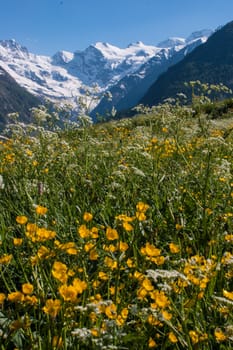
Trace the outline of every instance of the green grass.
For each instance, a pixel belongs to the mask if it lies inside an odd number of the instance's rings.
[[[185,107],[166,106],[146,115],[140,115],[135,118],[95,125],[82,129],[51,132],[43,130],[33,135],[25,128],[0,143],[0,171],[3,181],[0,192],[0,349],[42,349],[191,349],[231,349],[233,345],[233,251],[232,212],[233,196],[232,160],[233,145],[232,118],[210,120],[203,115],[193,118],[190,110]]]

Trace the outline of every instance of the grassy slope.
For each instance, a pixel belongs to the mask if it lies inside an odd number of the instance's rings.
[[[232,218],[233,184],[232,180],[233,118],[210,121],[204,115],[193,118],[187,108],[166,106],[155,110],[153,114],[139,116],[135,118],[102,124],[85,129],[57,133],[42,132],[35,138],[19,135],[12,140],[1,143],[1,172],[5,185],[0,191],[0,233],[1,237],[0,256],[1,265],[0,286],[1,316],[5,321],[0,326],[5,336],[2,350],[14,345],[21,349],[29,349],[32,344],[38,349],[52,349],[52,342],[59,341],[61,349],[103,349],[113,345],[117,349],[145,349],[149,348],[170,349],[230,349],[232,345],[232,302],[233,296],[232,271]],[[25,282],[33,286],[34,302],[22,292]],[[34,223],[45,231],[32,230],[20,221],[25,216],[29,223]],[[36,204],[48,208],[46,215],[35,211]],[[53,308],[48,306],[50,300],[59,303]],[[19,245],[14,239],[23,239]],[[17,296],[10,297],[17,290]]]

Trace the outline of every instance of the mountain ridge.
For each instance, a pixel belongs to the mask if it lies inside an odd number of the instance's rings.
[[[191,90],[184,86],[185,82],[198,80],[204,83],[208,83],[217,84],[222,83],[233,90],[233,79],[231,78],[233,75],[233,20],[213,33],[205,43],[199,46],[183,59],[183,60],[172,66],[157,79],[140,101],[140,103],[151,106],[160,103],[167,98],[172,97],[176,97],[176,94],[182,92],[186,94],[189,100],[191,99]]]
[[[122,49],[108,43],[98,42],[89,46],[83,51],[78,50],[74,52],[64,51],[59,51],[52,56],[37,55],[29,52],[25,46],[18,44],[14,39],[0,41],[0,64],[19,84],[33,94],[40,97],[46,98],[59,103],[67,102],[75,105],[77,98],[82,95],[83,86],[89,88],[94,84],[98,84],[100,93],[107,91],[125,77],[133,74],[150,59],[163,51],[168,56],[172,48],[162,48],[157,46],[147,45],[139,41],[135,43],[131,43],[127,47]],[[180,50],[182,45],[177,46],[173,46],[172,50]]]

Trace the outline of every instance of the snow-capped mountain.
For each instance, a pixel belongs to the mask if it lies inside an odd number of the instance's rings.
[[[213,33],[209,30],[205,30],[193,33],[186,39],[174,37],[168,39],[158,44],[159,48],[156,54],[139,67],[134,73],[125,75],[125,76],[110,88],[112,98],[111,102],[104,97],[92,112],[93,119],[98,114],[103,115],[112,110],[113,106],[116,110],[120,111],[129,109],[137,104],[147,91],[152,84],[156,81],[160,74],[166,71],[171,66],[179,62],[188,54],[201,44],[205,43],[210,35]]]
[[[151,72],[150,65],[152,61],[157,66],[163,66],[167,69],[167,62],[178,52],[193,43],[199,43],[204,42],[211,33],[211,31],[201,31],[191,35],[188,39],[178,38],[171,38],[155,46],[151,46],[138,42],[131,44],[127,47],[122,49],[107,43],[98,42],[82,51],[71,52],[61,51],[55,53],[52,57],[33,54],[14,40],[6,40],[0,41],[0,66],[10,74],[16,81],[20,85],[36,96],[49,99],[59,103],[63,102],[73,104],[77,103],[77,98],[83,94],[84,88],[89,88],[97,84],[100,92],[104,92],[117,86],[124,79],[136,76],[143,80]],[[124,84],[121,84],[123,92],[126,90]],[[155,78],[156,74],[150,76]]]

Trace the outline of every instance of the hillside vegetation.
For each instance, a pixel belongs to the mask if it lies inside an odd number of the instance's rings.
[[[36,128],[19,124],[9,139],[3,139],[0,143],[0,206],[0,324],[1,350],[14,349],[131,349],[139,350],[148,349],[233,349],[233,253],[232,249],[233,239],[233,181],[232,177],[233,121],[230,108],[211,119],[215,108],[208,112],[200,108],[194,114],[194,107],[165,104],[151,109],[143,109],[143,113],[134,118],[65,130],[49,131],[41,127]]]
[[[233,20],[211,35],[207,41],[185,56],[185,58],[178,63],[173,65],[164,73],[160,75],[158,79],[154,82],[145,95],[141,100],[142,104],[151,106],[160,103],[167,98],[176,97],[176,94],[182,91],[191,101],[191,94],[189,89],[184,87],[184,83],[187,81],[195,81],[198,79],[203,82],[208,82],[211,84],[217,84],[221,81],[225,85],[232,89],[233,87],[232,81],[233,67],[232,61],[233,49]]]

